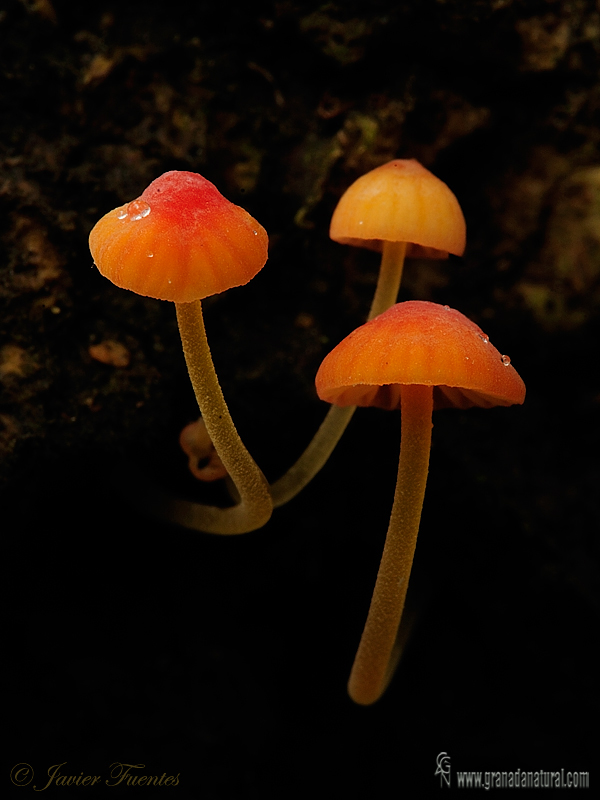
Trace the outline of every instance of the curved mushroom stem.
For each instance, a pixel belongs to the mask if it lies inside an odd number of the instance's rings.
[[[370,705],[380,698],[391,678],[397,661],[394,657],[394,646],[403,610],[416,544],[428,472],[432,425],[433,391],[431,386],[409,385],[401,387],[401,445],[396,490],[386,540],[367,619],[352,669],[348,685],[349,696],[358,704]]]
[[[274,508],[285,504],[299,493],[323,467],[336,446],[356,410],[356,406],[338,407],[334,405],[330,409],[309,445],[298,459],[283,476],[270,486]],[[384,242],[381,263],[376,290],[368,317],[369,321],[392,306],[396,302],[402,275],[407,242]]]
[[[177,317],[186,363],[196,398],[208,433],[223,463],[239,492],[240,502],[235,506],[224,509],[176,499],[161,498],[159,513],[171,521],[192,529],[221,534],[240,534],[262,527],[270,518],[273,506],[267,482],[263,474],[243,444],[234,425],[217,378],[207,340],[200,301],[176,304]]]

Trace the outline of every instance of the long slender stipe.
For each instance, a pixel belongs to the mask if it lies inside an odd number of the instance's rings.
[[[383,693],[390,679],[397,660],[393,658],[394,645],[401,620],[418,534],[428,472],[432,425],[433,391],[431,386],[407,385],[401,387],[401,443],[397,483],[386,540],[368,615],[348,684],[349,695],[357,704],[366,705],[374,703]]]
[[[219,534],[235,534],[247,532],[263,526],[270,518],[273,506],[267,482],[263,474],[241,441],[230,414],[217,378],[206,336],[200,300],[190,303],[176,304],[177,316],[186,363],[196,398],[208,433],[239,494],[240,502],[235,506],[225,509],[179,500],[172,501],[166,511],[169,519],[186,527]]]

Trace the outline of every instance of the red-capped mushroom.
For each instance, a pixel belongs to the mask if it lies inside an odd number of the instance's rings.
[[[91,231],[89,242],[94,261],[100,272],[118,286],[146,296],[174,302],[188,371],[207,431],[240,496],[239,505],[225,509],[180,501],[172,510],[181,525],[208,532],[227,534],[243,533],[261,527],[272,515],[272,501],[266,479],[244,446],[234,426],[217,378],[206,338],[201,305],[202,298],[246,283],[262,269],[267,259],[268,236],[262,226],[243,209],[226,200],[212,183],[196,173],[173,171],[164,174],[151,183],[139,198],[107,213]]]
[[[379,251],[382,257],[378,280],[368,319],[374,318],[396,302],[402,274],[405,256],[418,258],[445,259],[449,253],[461,256],[465,249],[466,225],[459,203],[449,187],[414,159],[396,159],[382,165],[359,177],[343,194],[334,212],[330,227],[330,237],[337,242]],[[355,410],[352,406],[340,408],[333,405],[308,447],[289,471],[271,486],[274,505],[279,506],[293,498],[322,468],[341,437]]]
[[[349,694],[355,702],[365,705],[375,702],[385,690],[393,668],[392,653],[403,609],[416,543],[428,471],[433,409],[449,407],[489,406],[523,404],[526,387],[508,359],[497,351],[480,328],[460,313],[448,307],[421,301],[410,301],[396,305],[351,333],[324,359],[316,378],[317,393],[321,399],[339,406],[358,405],[401,410],[401,445],[397,484],[384,550],[367,619],[348,685]]]

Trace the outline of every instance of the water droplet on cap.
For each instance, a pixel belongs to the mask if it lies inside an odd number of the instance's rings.
[[[478,334],[479,337],[483,342],[485,344],[489,343],[489,341],[488,337],[484,334]]]
[[[153,258],[154,256],[154,254],[153,253],[149,253],[148,256],[148,258]]]
[[[141,219],[149,215],[151,209],[149,205],[145,201],[141,200],[135,200],[130,203],[127,207],[127,214],[131,216],[132,221],[136,221]]]
[[[442,307],[446,310],[450,310],[450,306],[449,305],[445,305]]]
[[[510,365],[511,361],[510,357],[506,355],[502,355],[501,359],[503,364],[506,366]]]
[[[124,219],[128,216],[127,211],[128,210],[122,209],[119,213],[117,217],[120,220]]]

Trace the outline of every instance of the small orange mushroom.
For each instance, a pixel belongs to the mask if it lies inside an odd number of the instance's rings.
[[[375,317],[396,302],[405,257],[444,259],[450,254],[463,255],[466,241],[466,225],[459,203],[449,187],[414,159],[395,159],[359,177],[343,194],[334,212],[330,227],[330,237],[339,243],[371,249],[383,253],[378,283],[369,318]]]
[[[188,371],[207,431],[240,496],[240,504],[224,509],[192,503],[181,503],[176,516],[181,525],[208,532],[228,534],[241,533],[259,528],[269,520],[273,507],[267,481],[241,441],[231,418],[216,375],[206,337],[200,299],[246,283],[262,269],[267,259],[268,238],[265,229],[243,209],[226,200],[212,183],[196,173],[173,171],[164,174],[151,183],[139,198],[107,213],[91,231],[89,241],[91,253],[100,272],[118,286],[146,296],[174,302]]]
[[[465,249],[466,225],[459,203],[449,187],[414,159],[395,159],[361,176],[343,194],[334,212],[330,227],[330,237],[340,243],[367,248],[383,252],[378,280],[368,319],[373,319],[396,302],[400,284],[405,256],[438,259],[447,258],[449,253],[461,256]],[[353,415],[355,407],[349,406],[342,408],[332,406],[310,444],[294,465],[271,486],[274,506],[282,505],[304,488],[327,461]]]
[[[348,685],[349,694],[355,702],[365,705],[375,702],[385,690],[394,668],[393,649],[401,618],[416,545],[428,471],[433,409],[452,407],[458,408],[504,406],[523,403],[526,387],[507,357],[500,354],[479,327],[457,311],[430,302],[408,301],[396,305],[351,333],[324,360],[316,376],[317,393],[321,399],[339,406],[375,406],[386,409],[401,409],[401,444],[397,484],[384,550],[367,619]]]

